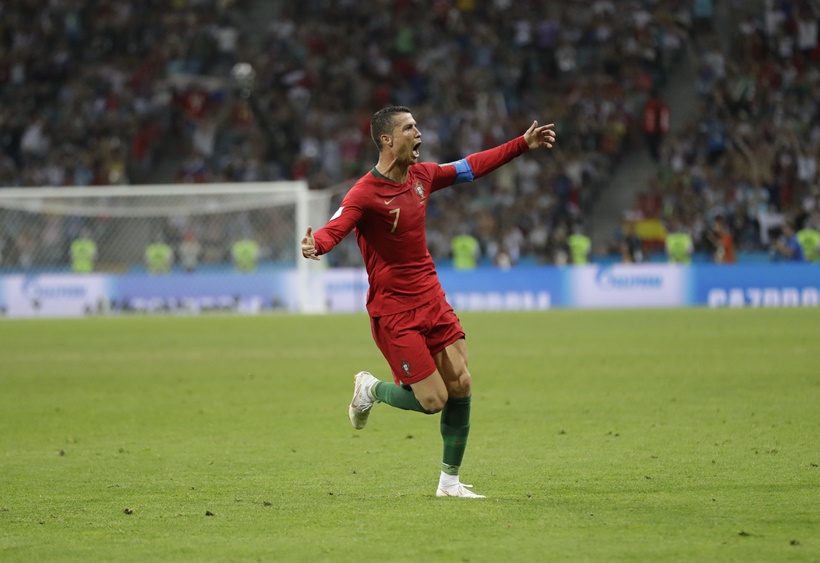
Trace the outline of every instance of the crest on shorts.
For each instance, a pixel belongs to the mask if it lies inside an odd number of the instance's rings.
[[[402,360],[401,366],[406,375],[409,376],[411,375],[411,367],[410,363],[406,360]]]

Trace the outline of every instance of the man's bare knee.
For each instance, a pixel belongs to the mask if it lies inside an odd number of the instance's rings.
[[[446,381],[445,382],[450,397],[462,398],[470,396],[472,392],[471,390],[472,382],[469,372],[465,369],[462,373],[458,375],[455,379]]]
[[[427,414],[435,414],[440,412],[444,407],[448,398],[446,393],[443,395],[437,394],[420,398],[419,401]]]
[[[422,408],[429,414],[434,414],[440,412],[444,407],[449,397],[447,386],[444,381],[443,382],[440,372],[436,371],[428,377],[412,385],[411,387]]]

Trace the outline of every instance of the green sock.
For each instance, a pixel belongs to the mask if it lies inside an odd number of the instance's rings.
[[[443,440],[443,460],[442,471],[448,474],[457,475],[465,452],[470,426],[470,413],[471,397],[458,398],[450,397],[445,405],[441,413],[440,429]]]
[[[405,410],[409,410],[428,414],[419,402],[412,390],[403,387],[392,383],[384,382],[379,382],[373,387],[372,392],[376,399],[391,406]]]

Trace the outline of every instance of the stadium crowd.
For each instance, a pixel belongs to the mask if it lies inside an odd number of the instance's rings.
[[[728,49],[722,49],[716,37],[707,38],[693,53],[697,61],[699,107],[685,127],[665,144],[660,169],[624,216],[627,221],[645,229],[644,254],[662,251],[665,231],[686,231],[691,237],[695,248],[718,262],[730,262],[735,251],[770,251],[773,260],[788,259],[782,251],[782,232],[810,227],[820,231],[820,179],[817,168],[820,157],[820,48],[818,41],[818,5],[807,1],[783,2],[768,0],[761,5],[754,3],[735,3],[731,28],[727,30]],[[616,252],[622,236],[617,236],[610,251]],[[730,239],[721,244],[724,232]]]
[[[169,79],[176,74],[218,74],[225,59],[223,48],[225,32],[230,35],[232,13],[239,9],[231,2],[223,0],[174,1],[52,0],[45,2],[10,0],[0,6],[0,165],[0,186],[50,186],[120,184],[143,181],[152,167],[171,123],[169,96],[173,95],[175,84]]]
[[[551,154],[521,160],[476,183],[468,190],[447,190],[430,201],[428,240],[434,259],[450,255],[450,241],[464,229],[478,239],[483,255],[493,260],[502,251],[514,262],[522,255],[536,256],[543,262],[552,262],[550,234],[561,224],[579,218],[628,142],[635,119],[651,86],[662,83],[669,68],[687,46],[689,21],[688,2],[662,1],[645,10],[644,3],[633,2],[617,10],[611,1],[587,1],[550,9],[545,3],[497,1],[484,3],[439,1],[425,3],[430,9],[419,9],[419,1],[382,2],[378,10],[372,3],[334,2],[319,20],[314,2],[293,3],[270,27],[269,39],[260,57],[252,61],[258,72],[259,106],[271,119],[271,163],[283,177],[307,178],[313,188],[328,187],[363,174],[373,166],[375,153],[368,129],[371,112],[390,103],[411,106],[422,131],[422,158],[443,163],[508,140],[524,131],[533,117],[554,120],[561,137],[560,148]],[[344,264],[360,260],[352,242],[328,259]]]
[[[606,177],[635,136],[644,102],[684,55],[699,57],[702,111],[686,133],[666,143],[658,178],[636,206],[644,215],[667,218],[673,210],[701,233],[719,208],[736,234],[745,231],[734,224],[751,200],[725,193],[767,192],[772,213],[793,212],[793,204],[808,199],[803,184],[785,182],[789,167],[802,170],[817,158],[816,112],[810,127],[789,127],[790,119],[805,117],[818,93],[804,21],[817,23],[806,2],[774,3],[767,12],[740,19],[732,52],[721,52],[714,43],[693,50],[692,34],[710,21],[687,0],[630,1],[588,0],[561,5],[533,2],[449,0],[307,1],[283,5],[259,42],[240,41],[248,6],[231,0],[119,1],[52,0],[41,8],[23,0],[3,2],[0,63],[0,186],[91,185],[156,181],[158,156],[169,153],[178,156],[177,182],[306,179],[314,189],[344,185],[373,167],[374,151],[367,129],[372,111],[390,103],[408,104],[423,129],[423,159],[445,162],[520,135],[533,117],[555,120],[561,143],[551,154],[522,159],[478,182],[469,190],[447,190],[429,204],[429,244],[435,259],[449,256],[451,239],[465,230],[478,238],[483,256],[515,262],[522,256],[553,264],[575,222],[582,219]],[[737,131],[764,131],[771,141],[783,129],[794,130],[802,156],[750,134],[739,144]],[[229,70],[236,61],[249,61],[257,72],[251,95],[231,79]],[[746,151],[777,161],[749,178]],[[332,256],[336,264],[356,263],[359,253],[339,251]]]
[[[50,0],[46,2],[11,0],[0,3],[0,187],[117,185],[148,181],[162,151],[168,150],[177,118],[177,99],[188,86],[190,76],[204,78],[226,74],[238,37],[237,17],[241,6],[233,0],[144,0]],[[26,267],[41,261],[54,263],[56,246],[57,261],[67,263],[69,242],[79,236],[83,221],[73,218],[33,214],[23,217],[18,213],[3,217],[0,226],[0,265]]]

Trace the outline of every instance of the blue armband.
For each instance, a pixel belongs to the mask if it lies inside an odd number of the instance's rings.
[[[474,180],[474,174],[470,165],[466,159],[463,159],[445,164],[441,166],[452,165],[456,168],[456,176],[453,182],[454,185],[459,183],[470,182]]]

